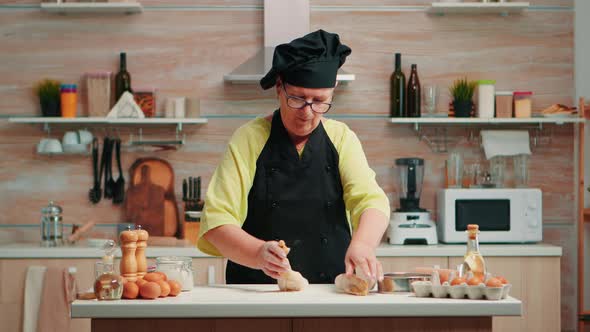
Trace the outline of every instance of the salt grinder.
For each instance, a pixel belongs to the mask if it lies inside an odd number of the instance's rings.
[[[137,249],[135,253],[136,260],[137,264],[137,278],[142,280],[147,271],[147,262],[145,253],[145,249],[147,246],[147,242],[149,235],[147,231],[143,229],[138,225],[135,231],[137,235]]]
[[[121,276],[125,278],[128,281],[135,282],[137,279],[138,265],[136,259],[136,253],[138,236],[136,232],[129,229],[128,229],[120,233],[120,240],[121,244],[122,256],[120,263],[120,270]]]

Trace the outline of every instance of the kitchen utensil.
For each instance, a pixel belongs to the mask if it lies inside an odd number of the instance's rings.
[[[62,213],[63,211],[61,207],[57,205],[52,201],[50,201],[48,206],[41,209],[42,216],[41,219],[41,245],[44,247],[52,247],[61,246],[63,243],[63,232]]]
[[[188,184],[186,179],[183,179],[182,192],[182,198],[183,202],[186,202],[187,200],[187,196]]]
[[[115,139],[116,159],[118,168],[119,176],[117,180],[114,184],[113,197],[113,203],[118,204],[122,203],[124,201],[125,193],[125,182],[122,169],[121,162],[120,150],[121,146],[121,139]]]
[[[68,235],[67,242],[70,243],[74,243],[80,239],[80,237],[94,227],[95,223],[94,221],[90,221],[85,224],[79,228],[69,236]]]
[[[192,202],[192,206],[191,210],[197,210],[197,189],[198,181],[197,177],[193,177],[193,183]]]
[[[189,177],[188,182],[188,190],[187,205],[186,210],[194,210],[192,209],[193,191],[193,186],[194,188],[193,182],[193,178],[191,177]]]
[[[99,175],[98,168],[98,162],[99,164],[98,155],[98,139],[94,138],[92,142],[92,157],[93,177],[94,181],[93,188],[89,192],[89,198],[91,202],[95,204],[99,202],[101,198],[102,191],[100,187],[100,183],[102,171],[102,165],[101,168],[101,172]]]
[[[197,211],[202,211],[203,207],[203,202],[201,199],[201,176],[198,176],[197,179],[197,185],[196,196],[195,198],[197,207],[196,208]]]
[[[110,150],[111,148],[111,141],[109,137],[105,137],[103,141],[103,155],[101,168],[104,169],[104,199],[112,198],[112,189],[110,185],[110,173],[109,175],[111,160]]]

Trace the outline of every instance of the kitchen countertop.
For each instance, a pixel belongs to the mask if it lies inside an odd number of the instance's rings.
[[[176,297],[161,298],[154,300],[121,300],[113,301],[77,300],[72,304],[71,318],[222,318],[255,317],[259,318],[276,317],[414,317],[520,316],[522,311],[522,302],[510,297],[500,301],[456,299],[417,298],[411,293],[380,294],[372,293],[368,296],[354,296],[335,292],[334,285],[310,285],[302,292],[279,292],[277,285],[221,285],[197,287],[189,292],[184,292]]]
[[[46,258],[50,259],[65,258],[100,258],[103,254],[103,249],[88,247],[69,247],[45,248],[33,243],[17,243],[13,244],[0,245],[0,259]],[[376,250],[377,257],[440,257],[451,256],[462,257],[465,252],[465,245],[447,245],[443,244],[433,245],[391,245],[383,243]],[[562,256],[562,247],[541,243],[538,244],[486,244],[480,246],[480,250],[484,256]],[[203,258],[212,257],[200,251],[194,247],[155,247],[151,246],[146,249],[146,257],[171,256],[185,256],[197,258]],[[119,251],[116,256],[121,256]]]

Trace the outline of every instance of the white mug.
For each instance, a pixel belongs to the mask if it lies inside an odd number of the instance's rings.
[[[74,131],[69,131],[65,133],[63,137],[62,142],[65,145],[69,145],[80,144],[80,137],[78,136],[78,132]]]
[[[80,143],[85,145],[88,144],[92,143],[93,138],[93,134],[89,131],[84,129],[82,130],[78,130],[78,134],[80,141]]]

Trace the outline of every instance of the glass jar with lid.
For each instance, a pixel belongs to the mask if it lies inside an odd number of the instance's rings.
[[[183,291],[188,291],[192,289],[194,284],[192,262],[192,257],[168,256],[156,257],[156,271],[162,272],[166,274],[168,280],[174,280],[180,283]]]
[[[63,243],[63,230],[62,213],[63,211],[61,207],[57,205],[52,201],[50,201],[48,206],[42,208],[41,211],[42,214],[41,219],[41,242],[42,246],[47,247],[52,247],[61,246]]]

